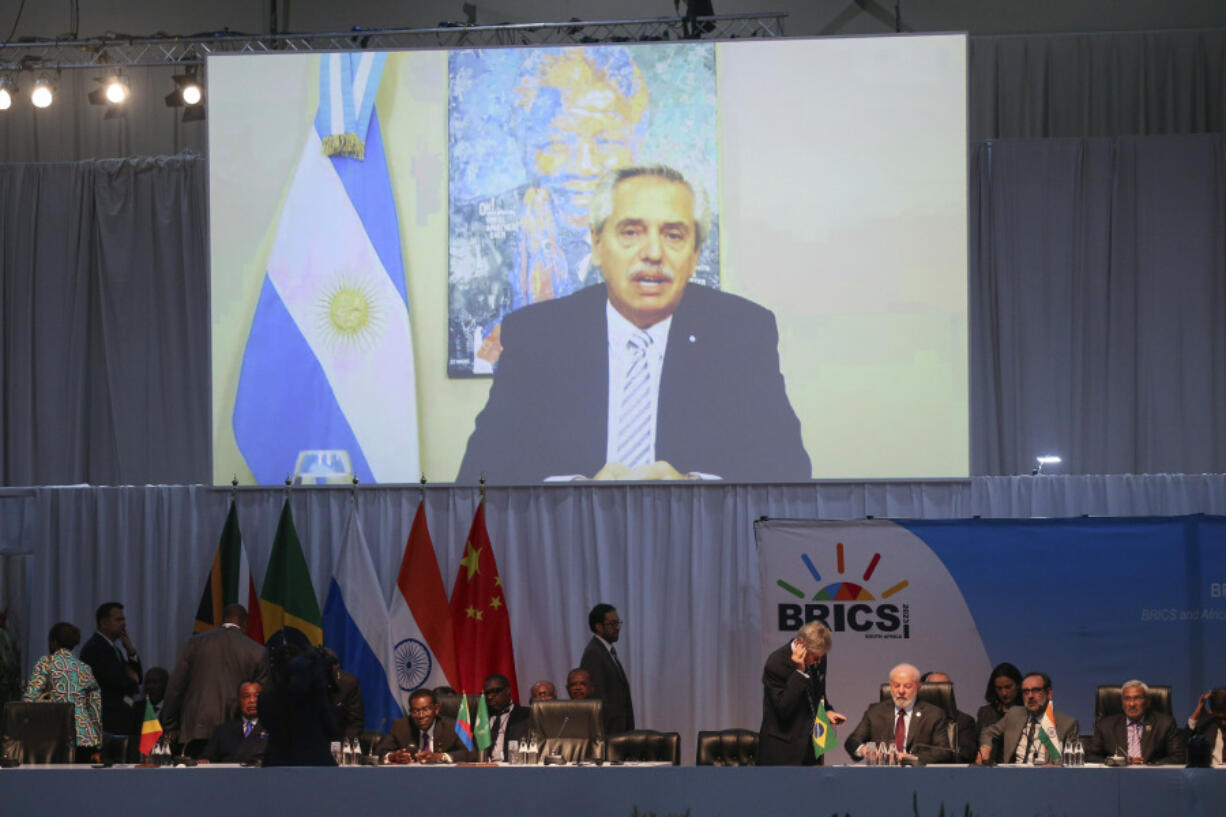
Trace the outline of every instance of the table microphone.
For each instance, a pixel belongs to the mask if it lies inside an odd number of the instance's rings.
[[[561,739],[564,730],[569,720],[569,714],[564,716],[564,718],[555,734],[554,741],[555,741],[554,748],[556,752],[551,754],[561,755],[561,749],[557,742]]]

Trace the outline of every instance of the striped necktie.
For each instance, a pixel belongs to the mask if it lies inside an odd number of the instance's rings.
[[[631,468],[651,462],[652,450],[651,441],[655,411],[655,395],[652,389],[647,357],[648,350],[652,344],[652,337],[644,330],[637,330],[627,341],[627,364],[623,383],[621,413],[617,434],[617,461]]]

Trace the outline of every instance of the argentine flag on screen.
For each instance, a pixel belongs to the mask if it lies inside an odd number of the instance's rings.
[[[351,514],[329,586],[323,614],[324,645],[335,651],[343,669],[359,678],[365,713],[365,729],[388,731],[393,720],[401,716],[400,707],[388,684],[386,672],[381,662],[388,649],[388,613],[356,509]]]
[[[320,104],[285,200],[241,366],[232,423],[238,447],[259,483],[278,483],[291,473],[301,450],[342,449],[349,452],[355,475],[365,482],[412,481],[419,475],[416,393],[410,323],[397,216],[374,101],[387,54],[347,53],[320,56]]]

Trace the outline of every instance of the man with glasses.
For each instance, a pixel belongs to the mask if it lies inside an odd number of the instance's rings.
[[[454,720],[439,714],[439,704],[435,693],[428,689],[420,689],[411,694],[409,705],[409,717],[394,720],[389,734],[380,741],[375,751],[388,764],[424,763],[428,764],[474,761],[474,755],[464,748],[456,731]]]
[[[530,709],[516,705],[511,699],[509,679],[503,674],[491,674],[484,681],[483,690],[489,715],[491,740],[490,759],[499,762],[507,761],[506,745],[511,741],[517,741],[526,735],[530,727]]]
[[[627,674],[623,663],[614,645],[618,641],[623,623],[614,607],[601,602],[589,612],[589,627],[594,635],[587,645],[582,656],[580,667],[588,672],[595,687],[595,697],[602,700],[605,735],[610,735],[633,730],[635,726],[632,700]]]
[[[975,763],[980,764],[991,762],[995,758],[998,762],[1012,764],[1045,765],[1061,762],[1061,753],[1067,742],[1078,739],[1079,725],[1076,719],[1048,708],[1052,698],[1052,681],[1046,673],[1030,673],[1023,678],[1021,690],[1023,706],[1010,708],[1000,720],[984,729],[980,735],[980,747]],[[999,754],[994,753],[997,746],[1002,747]]]

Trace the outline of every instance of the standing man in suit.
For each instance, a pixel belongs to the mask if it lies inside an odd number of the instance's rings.
[[[335,651],[325,647],[324,651],[330,661],[329,698],[336,711],[336,730],[332,736],[333,740],[351,739],[358,738],[365,728],[364,704],[359,679],[354,675],[342,669]]]
[[[594,635],[585,648],[579,666],[588,672],[595,687],[595,697],[602,700],[605,735],[610,735],[633,730],[635,726],[633,707],[627,675],[614,645],[619,639],[622,623],[616,609],[609,604],[601,603],[593,607],[589,614],[589,628]]]
[[[268,670],[265,649],[246,634],[248,611],[240,604],[230,604],[223,609],[223,624],[215,630],[192,636],[186,644],[172,673],[163,708],[161,722],[167,733],[176,733],[187,755],[198,759],[217,727],[233,718],[240,708],[236,693],[243,682],[254,681],[267,686]]]
[[[1140,680],[1129,680],[1121,688],[1123,712],[1101,718],[1095,726],[1092,738],[1086,749],[1086,761],[1101,762],[1111,755],[1125,756],[1130,765],[1186,764],[1186,746],[1184,737],[1171,716],[1164,713],[1149,711],[1149,687]]]
[[[1226,686],[1204,693],[1199,697],[1197,707],[1188,720],[1188,727],[1193,736],[1204,738],[1206,748],[1211,752],[1211,766],[1216,767],[1226,767]]]
[[[257,763],[262,761],[267,747],[268,733],[258,718],[258,700],[262,687],[259,682],[243,682],[238,688],[239,714],[234,718],[218,726],[214,731],[203,752],[202,758],[211,763]]]
[[[706,197],[673,168],[660,165],[621,168],[604,176],[593,193],[590,220],[593,259],[604,281],[562,298],[535,303],[507,315],[501,326],[502,352],[486,406],[477,418],[456,482],[521,483],[568,478],[624,480],[718,478],[746,481],[807,480],[813,474],[779,366],[777,329],[773,313],[742,298],[698,285],[687,286],[710,228],[710,209]]]
[[[507,761],[506,747],[508,742],[520,740],[530,729],[531,712],[529,708],[519,706],[511,699],[509,679],[503,674],[491,674],[484,681],[483,689],[490,720],[491,745],[489,759],[498,762]]]
[[[948,748],[947,721],[944,711],[939,707],[917,700],[920,683],[920,672],[914,665],[904,663],[894,667],[889,674],[891,701],[882,701],[869,706],[855,729],[845,742],[844,748],[853,759],[864,758],[865,743],[884,743],[895,745],[900,757],[916,759],[923,765],[950,760],[951,754]]]
[[[140,690],[141,662],[136,649],[126,631],[126,619],[123,603],[108,602],[101,605],[96,612],[97,631],[80,650],[81,660],[89,664],[100,686],[102,702],[103,759],[122,759],[121,744],[138,730],[137,717],[133,704]]]
[[[439,714],[439,705],[436,694],[428,689],[419,689],[411,694],[409,716],[394,720],[390,733],[380,741],[375,751],[388,764],[469,762],[475,759],[475,753],[465,749],[455,730],[455,720]]]
[[[976,764],[992,762],[1038,765],[1058,762],[1059,757],[1053,757],[1049,744],[1059,753],[1067,742],[1078,739],[1079,727],[1077,720],[1052,709],[1053,727],[1045,728],[1044,719],[1052,698],[1052,681],[1046,673],[1031,673],[1023,677],[1021,690],[1023,706],[1010,708],[1000,720],[984,729],[980,734],[980,746]]]
[[[815,755],[811,738],[818,705],[825,702],[827,718],[834,727],[845,723],[846,717],[835,711],[826,697],[827,654],[831,648],[832,638],[829,629],[819,621],[810,621],[801,627],[791,641],[771,653],[766,660],[763,675],[763,714],[759,737],[757,765],[819,765],[821,761]]]

